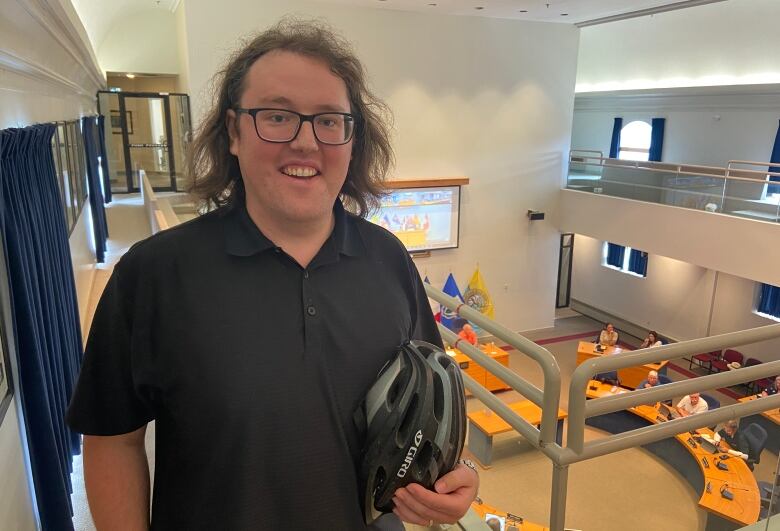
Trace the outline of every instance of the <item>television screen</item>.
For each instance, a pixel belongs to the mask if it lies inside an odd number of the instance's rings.
[[[410,252],[454,248],[458,247],[460,192],[460,186],[448,186],[444,187],[394,189],[382,198],[380,209],[369,218],[370,221],[389,230],[398,237]]]

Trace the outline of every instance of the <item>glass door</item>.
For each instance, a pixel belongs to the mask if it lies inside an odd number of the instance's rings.
[[[112,193],[139,192],[139,171],[143,170],[155,191],[178,191],[184,188],[184,161],[191,137],[191,121],[188,95],[184,94],[150,93],[129,93],[100,91],[98,95],[99,109],[106,119],[105,138]]]
[[[171,156],[170,126],[170,116],[168,96],[131,96],[120,94],[119,102],[125,158],[126,171],[131,176],[130,187],[132,191],[139,191],[139,170],[144,170],[155,191],[176,191],[174,162]]]
[[[563,233],[561,236],[559,256],[559,263],[556,299],[556,308],[561,308],[568,307],[570,302],[570,294],[571,278],[573,255],[574,237],[574,233]]]

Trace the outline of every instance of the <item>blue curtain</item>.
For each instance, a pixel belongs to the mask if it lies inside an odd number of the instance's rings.
[[[104,199],[105,203],[110,203],[112,200],[112,196],[107,151],[105,141],[105,117],[102,115],[98,115],[97,120],[97,130],[99,153],[98,153],[101,158],[101,166],[103,178],[103,185]]]
[[[636,249],[631,249],[629,259],[628,270],[642,276],[646,276],[647,270],[648,255],[644,252]]]
[[[665,118],[652,118],[652,124],[651,141],[648,161],[662,161],[662,154],[664,134],[665,124]]]
[[[611,158],[618,158],[619,154],[620,145],[620,141],[623,119],[617,116],[614,120],[609,156]]]
[[[99,174],[98,147],[96,143],[96,122],[94,117],[83,117],[81,121],[87,170],[88,193],[92,216],[97,262],[102,264],[105,260],[105,255],[108,232],[104,203]]]
[[[776,135],[773,149],[770,160],[771,163],[780,163],[780,126]],[[767,188],[767,194],[780,193],[780,184],[769,184]],[[780,173],[780,167],[776,166],[772,166],[767,171]],[[780,177],[776,176],[770,176],[770,181],[780,183]]]
[[[623,246],[611,243],[608,243],[607,264],[615,267],[622,268],[624,259],[625,247]]]
[[[61,203],[50,142],[55,129],[54,123],[0,131],[0,223],[7,263],[15,342],[20,374],[18,397],[26,418],[26,431],[37,503],[43,530],[72,530],[70,494],[71,490],[70,477],[72,456],[80,451],[79,436],[68,429],[64,422],[64,413],[76,381],[82,355],[82,343],[67,228]]]
[[[761,289],[757,311],[762,313],[771,315],[780,319],[780,287],[778,287],[766,284],[761,284]]]

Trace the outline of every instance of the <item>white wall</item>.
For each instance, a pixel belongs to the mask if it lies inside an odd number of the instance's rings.
[[[74,119],[95,112],[95,94],[105,83],[86,35],[69,1],[51,0],[44,2],[24,0],[18,2],[5,2],[0,13],[0,62],[3,66],[0,78],[0,129],[11,127],[23,127],[35,123]],[[31,479],[24,463],[25,450],[18,424],[21,406],[15,396],[0,428],[0,476],[2,484],[2,495],[0,499],[0,519],[3,529],[28,531],[36,527],[36,519],[31,498]],[[88,295],[88,270],[94,267],[94,260],[78,249],[73,256],[77,282],[79,306],[83,307]],[[83,245],[91,237],[82,218],[72,235],[71,240],[80,242],[76,247],[83,250]]]
[[[195,121],[203,114],[206,84],[228,53],[237,46],[237,36],[269,26],[284,14],[295,12],[328,20],[353,43],[369,74],[372,87],[391,105],[395,115],[397,167],[393,177],[406,178],[465,175],[472,181],[463,191],[459,250],[434,252],[432,257],[417,260],[418,268],[440,287],[451,270],[463,289],[478,262],[496,305],[496,318],[511,328],[521,330],[553,325],[558,239],[553,217],[569,144],[578,35],[578,29],[569,25],[521,22],[472,17],[457,17],[374,9],[278,1],[264,2],[262,11],[251,0],[238,0],[227,3],[187,3],[186,14],[191,96]],[[547,211],[547,221],[529,223],[525,214],[529,208]]]
[[[721,166],[732,160],[769,161],[780,120],[780,85],[751,86],[706,87],[580,94],[576,95],[571,148],[600,150],[608,156],[614,117],[622,117],[624,126],[634,120],[650,121],[654,117],[666,118],[662,161]]]
[[[95,277],[96,257],[91,208],[90,203],[86,202],[69,239],[74,278],[76,289],[82,336],[86,340],[86,326],[89,297]]]
[[[660,334],[678,340],[692,339],[706,336],[719,334],[777,323],[753,312],[756,302],[756,282],[719,272],[716,280],[716,271],[655,254],[649,255],[647,277],[641,278],[621,272],[603,265],[603,240],[576,234],[572,276],[572,298],[611,314],[647,330],[656,329]],[[780,359],[780,339],[736,348],[746,356],[768,361]]]
[[[665,87],[773,83],[780,83],[780,65],[777,60],[780,50],[780,43],[776,38],[776,23],[780,16],[780,3],[775,0],[732,0],[601,25],[582,28],[577,77],[577,92]]]
[[[3,494],[0,498],[0,517],[3,521],[3,529],[18,531],[31,531],[37,528],[33,510],[32,502],[27,489],[27,478],[24,465],[23,452],[18,431],[19,427],[16,412],[17,402],[14,397],[0,427],[0,476],[3,486],[2,490]]]
[[[106,32],[104,38],[97,48],[98,60],[102,69],[109,72],[132,72],[162,74],[175,74],[179,72],[176,18],[169,10],[150,8],[129,13],[117,19],[112,28]]]
[[[649,330],[654,329],[676,339],[690,339],[706,335],[715,272],[695,265],[654,254],[649,255],[647,277],[643,278],[621,272],[603,265],[603,241],[577,233],[575,237],[575,247],[572,274],[572,297]]]
[[[182,93],[190,93],[189,72],[189,59],[187,47],[187,36],[185,2],[181,0],[174,14],[175,18],[176,32],[176,48],[178,68],[178,73],[176,91]]]

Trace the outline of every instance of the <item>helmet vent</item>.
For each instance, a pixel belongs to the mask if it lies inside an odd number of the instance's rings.
[[[427,440],[419,451],[415,461],[418,473],[416,477],[422,479],[425,475],[427,471],[427,467],[433,462],[432,458],[433,454],[433,446],[431,441]]]
[[[401,378],[396,378],[393,383],[386,396],[387,403],[391,408],[395,406],[403,382],[402,382]]]
[[[412,398],[404,414],[404,417],[400,426],[396,434],[396,442],[399,448],[401,448],[408,445],[411,439],[411,434],[418,407],[418,396],[416,395],[412,397]]]
[[[443,417],[445,400],[444,395],[443,383],[440,375],[434,373],[433,378],[434,390],[433,394],[434,402],[434,415],[437,421],[441,422]]]

